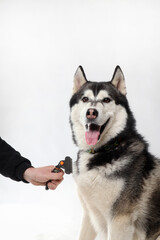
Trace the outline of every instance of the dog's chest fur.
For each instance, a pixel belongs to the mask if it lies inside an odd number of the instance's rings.
[[[79,153],[78,161],[74,163],[74,177],[78,187],[78,191],[81,199],[86,208],[90,211],[93,219],[96,214],[101,215],[105,222],[109,221],[112,215],[112,211],[114,203],[116,202],[120,195],[120,194],[124,187],[124,180],[119,178],[111,177],[111,176],[116,170],[120,168],[120,165],[116,163],[110,164],[106,164],[109,166],[101,166],[88,170],[87,164],[91,161],[91,154],[83,151]]]

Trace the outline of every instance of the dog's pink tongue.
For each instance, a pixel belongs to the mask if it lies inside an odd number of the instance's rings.
[[[86,141],[88,145],[95,145],[97,143],[99,135],[100,135],[100,132],[98,131],[86,131],[85,135]]]

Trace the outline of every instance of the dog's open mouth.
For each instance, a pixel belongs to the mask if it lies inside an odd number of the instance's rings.
[[[86,143],[89,145],[95,145],[98,141],[99,140],[101,135],[109,121],[109,119],[105,122],[106,123],[101,126],[98,125],[93,123],[89,124],[86,125],[86,126],[87,132],[86,130],[85,135]]]

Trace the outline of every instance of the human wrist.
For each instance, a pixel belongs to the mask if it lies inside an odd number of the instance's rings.
[[[34,171],[34,167],[31,167],[27,168],[24,172],[23,177],[26,182],[30,183],[32,178],[31,175],[32,177],[32,172]]]

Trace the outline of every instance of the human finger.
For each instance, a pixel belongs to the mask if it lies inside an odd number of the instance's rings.
[[[60,180],[54,180],[50,182],[52,182],[57,185],[58,185],[65,179],[63,178]]]
[[[61,171],[57,173],[51,172],[48,176],[49,179],[52,180],[62,180],[63,178],[64,173],[61,169]]]
[[[54,190],[56,189],[58,185],[54,182],[52,181],[53,182],[48,182],[47,187],[49,188],[47,189]]]

